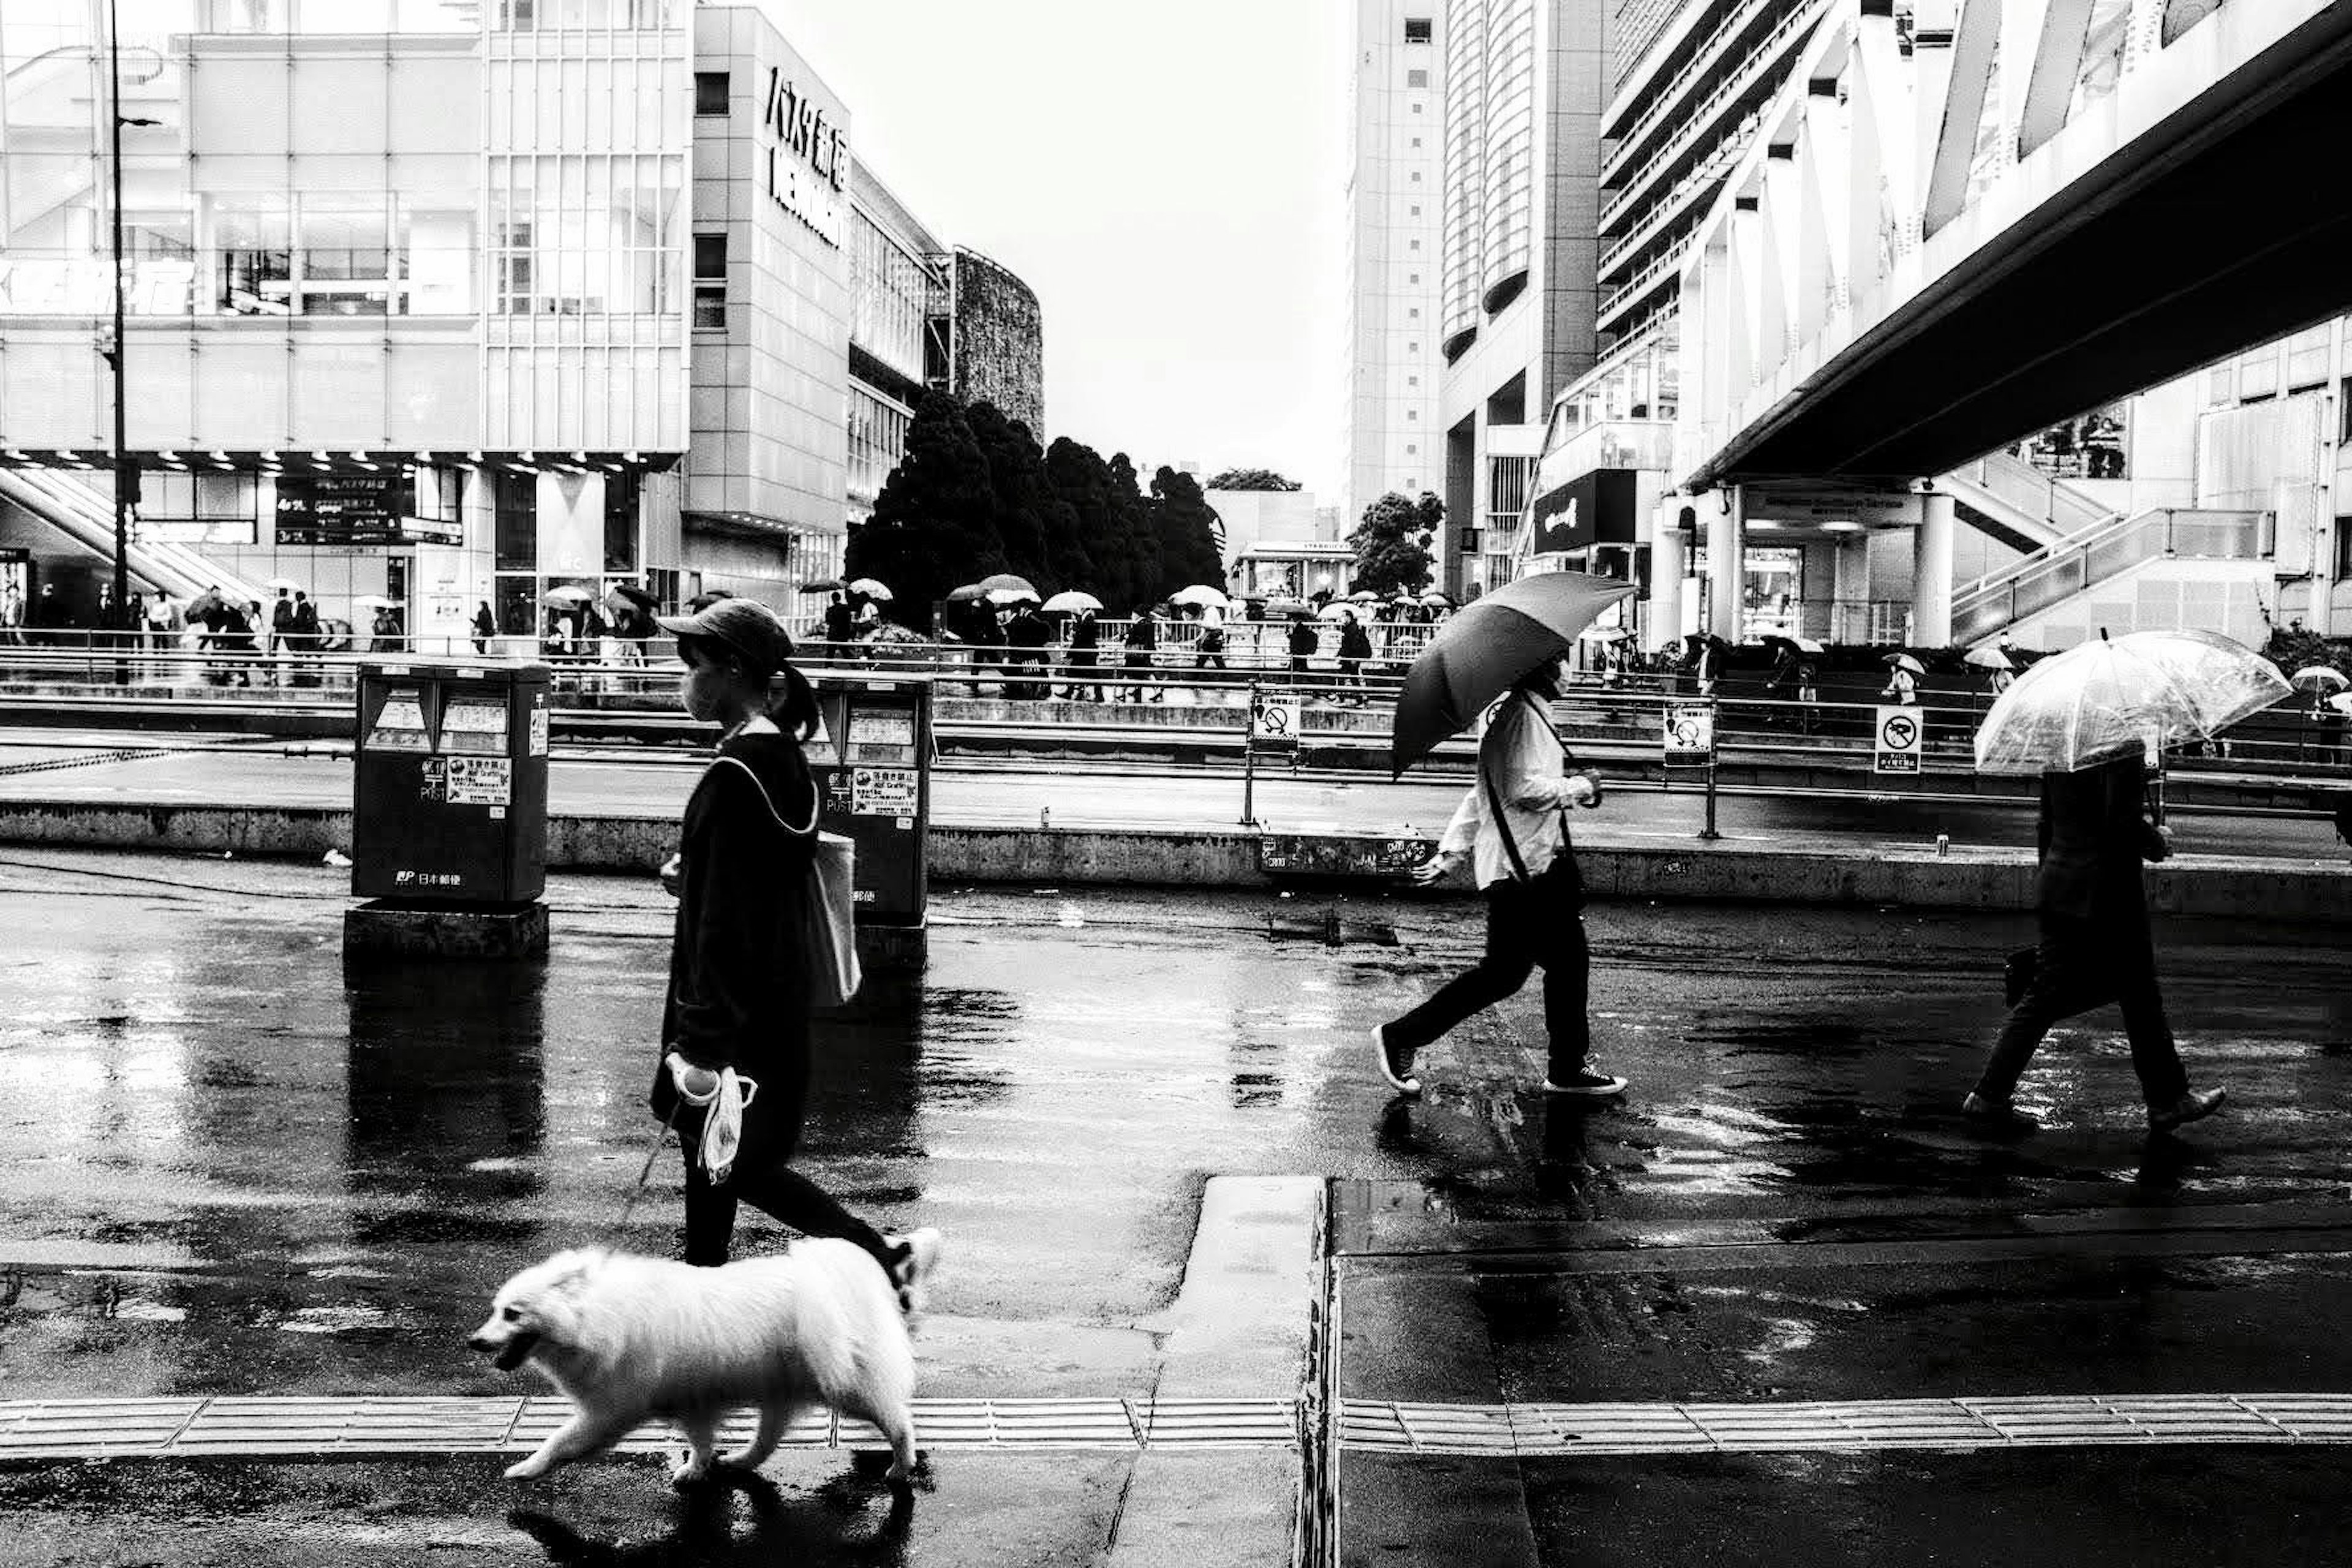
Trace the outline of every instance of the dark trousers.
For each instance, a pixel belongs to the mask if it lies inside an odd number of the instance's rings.
[[[2144,908],[2132,908],[2092,919],[2046,912],[2040,914],[2036,972],[2032,983],[2008,1016],[1977,1087],[1978,1094],[2003,1102],[2010,1099],[2039,1044],[2055,1023],[2113,1000],[2119,1004],[2144,1097],[2150,1106],[2171,1105],[2188,1091],[2187,1079],[2164,1009],[2155,967],[2154,950]]]
[[[1416,1051],[1424,1048],[1479,1011],[1517,993],[1538,964],[1544,969],[1544,1010],[1549,1039],[1549,1073],[1555,1083],[1584,1071],[1590,1047],[1588,1006],[1590,954],[1582,921],[1580,880],[1571,859],[1565,854],[1530,882],[1506,880],[1486,889],[1487,923],[1485,955],[1478,965],[1452,980],[1421,1005],[1386,1027],[1390,1042]]]
[[[686,1165],[686,1262],[699,1267],[716,1267],[727,1263],[739,1205],[745,1202],[804,1236],[845,1238],[868,1251],[887,1272],[890,1248],[874,1227],[855,1216],[816,1184],[787,1164],[799,1133],[800,1106],[780,1104],[771,1115],[766,1085],[744,1111],[743,1137],[738,1158],[725,1184],[712,1184],[699,1160],[703,1111],[692,1107],[680,1107],[677,1121]]]

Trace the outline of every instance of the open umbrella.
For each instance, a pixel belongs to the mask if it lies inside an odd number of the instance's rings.
[[[2297,669],[2289,679],[2292,688],[2298,691],[2325,694],[2341,691],[2352,687],[2352,680],[2332,667],[2315,665]]]
[[[2270,662],[2226,637],[2201,631],[2134,633],[2112,641],[2102,637],[2035,664],[1996,700],[1975,737],[1976,763],[1982,773],[2034,774],[2053,771],[2072,772],[2150,743],[2159,748],[2207,738],[2288,695],[2291,689]]]
[[[2352,692],[2339,692],[2326,699],[2326,706],[2339,713],[2352,715]]]
[[[1100,612],[1104,607],[1101,601],[1090,594],[1077,590],[1065,590],[1050,597],[1042,607],[1048,613],[1076,613],[1085,611]]]
[[[1391,768],[1398,774],[1448,736],[1467,727],[1488,704],[1539,665],[1565,651],[1604,608],[1635,593],[1633,584],[1580,574],[1545,573],[1516,581],[1486,594],[1449,619],[1411,667],[1396,708],[1391,745]]]
[[[540,602],[544,606],[557,608],[575,608],[590,602],[597,596],[589,590],[576,584],[562,584],[548,590],[541,596]]]
[[[1898,651],[1883,656],[1882,661],[1892,668],[1906,670],[1916,676],[1924,676],[1926,672],[1923,664],[1910,653]]]
[[[1384,596],[1378,593],[1368,589],[1355,591],[1348,595],[1349,602],[1365,605],[1379,604]]]
[[[1170,602],[1174,605],[1191,607],[1225,609],[1231,602],[1225,594],[1212,586],[1195,584],[1181,589],[1170,596]]]
[[[2004,649],[1988,645],[1972,648],[1964,656],[1963,662],[1969,667],[1999,670],[2011,670],[2016,668],[2016,662]]]
[[[885,584],[869,576],[850,581],[846,585],[846,591],[880,602],[890,602],[894,597],[893,592]]]
[[[1759,640],[1762,646],[1768,648],[1786,647],[1795,655],[1817,655],[1823,651],[1823,645],[1812,638],[1785,634],[1764,634]]]
[[[846,585],[839,577],[824,577],[806,582],[800,585],[799,592],[804,594],[827,593],[844,590]]]
[[[1449,607],[1454,604],[1454,600],[1449,595],[1441,591],[1431,590],[1419,595],[1417,602],[1424,606],[1438,607]]]
[[[356,595],[352,602],[355,608],[373,609],[384,609],[398,608],[402,606],[402,601],[377,595]]]
[[[289,592],[299,591],[304,588],[304,584],[285,577],[274,577],[268,580],[266,586],[272,590],[279,590]]]
[[[1318,618],[1328,622],[1337,622],[1353,614],[1357,606],[1347,601],[1341,600],[1326,605],[1318,613]]]
[[[1634,634],[1622,626],[1591,626],[1580,634],[1579,640],[1588,643],[1601,645],[1610,645],[1631,639]]]
[[[615,584],[606,593],[605,601],[610,605],[615,599],[635,608],[649,612],[657,608],[660,601],[656,595],[648,590],[631,584]]]
[[[1043,598],[1030,580],[1014,574],[1003,573],[982,577],[977,585],[987,592],[995,603],[1010,603],[1024,598],[1034,601]]]
[[[698,614],[711,605],[735,596],[730,591],[720,589],[711,589],[693,595],[686,602],[686,609],[688,614]]]
[[[973,584],[960,586],[949,592],[944,597],[946,603],[956,604],[986,601],[989,596],[989,590],[981,584]]]

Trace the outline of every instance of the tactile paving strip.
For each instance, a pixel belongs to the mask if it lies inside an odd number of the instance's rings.
[[[1767,1404],[1525,1404],[1500,1405],[1445,1405],[1345,1400],[1340,1409],[1340,1445],[1362,1450],[1444,1455],[1538,1457],[1914,1447],[1975,1448],[2026,1446],[2239,1443],[2352,1443],[2352,1395],[2319,1393],[2034,1396]]]
[[[2352,1394],[2276,1393],[2233,1394],[2027,1396],[1767,1404],[1523,1404],[1480,1405],[1344,1400],[1339,1408],[1339,1446],[1354,1451],[1463,1456],[1548,1457],[1853,1449],[2220,1443],[2352,1444]],[[439,1453],[527,1453],[570,1417],[569,1403],[561,1399],[223,1397],[0,1402],[0,1459],[234,1456],[268,1458]],[[914,1416],[922,1446],[940,1449],[1178,1449],[1300,1447],[1298,1406],[1294,1400],[917,1400]],[[872,1426],[819,1411],[789,1427],[782,1446],[801,1448],[881,1448],[882,1437]],[[665,1450],[677,1441],[667,1427],[647,1425],[619,1445],[623,1451]],[[725,1424],[722,1444],[746,1442],[756,1423],[748,1411]]]
[[[558,1398],[222,1398],[0,1402],[0,1458],[222,1457],[330,1457],[365,1454],[528,1452],[570,1418],[570,1402]],[[914,1414],[919,1440],[926,1448],[1191,1448],[1297,1447],[1297,1404],[1290,1400],[1037,1399],[1034,1400],[917,1400]],[[794,1422],[782,1441],[793,1447],[883,1447],[881,1434],[868,1425],[819,1411]],[[618,1446],[625,1452],[667,1448],[677,1441],[667,1427],[648,1424]],[[745,1443],[757,1423],[746,1411],[722,1426],[722,1444]]]

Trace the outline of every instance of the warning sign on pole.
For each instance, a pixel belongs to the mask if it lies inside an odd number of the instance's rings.
[[[1919,774],[1921,769],[1925,721],[1919,709],[1905,706],[1882,706],[1876,709],[1874,773]]]
[[[1294,746],[1299,743],[1300,706],[1297,693],[1291,691],[1270,691],[1258,694],[1253,704],[1249,740],[1258,746]]]
[[[1712,762],[1714,752],[1714,714],[1711,708],[1700,706],[1669,708],[1664,716],[1664,761],[1669,764],[1704,764]]]

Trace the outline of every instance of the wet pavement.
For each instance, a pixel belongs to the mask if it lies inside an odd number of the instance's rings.
[[[2000,1018],[1999,963],[2025,928],[2016,918],[1609,906],[1591,911],[1598,1051],[1634,1083],[1623,1107],[1574,1110],[1540,1101],[1539,1004],[1532,989],[1431,1053],[1425,1101],[1396,1104],[1370,1071],[1363,1035],[1472,956],[1476,929],[1461,903],[1316,898],[940,890],[928,973],[822,1030],[803,1168],[877,1223],[940,1225],[950,1251],[918,1345],[926,1399],[1138,1398],[1156,1386],[1208,1178],[1301,1173],[1330,1179],[1333,1334],[1309,1381],[1339,1400],[1493,1406],[2352,1390],[2342,1319],[2352,1300],[2352,981],[2340,932],[2169,923],[2158,932],[2168,998],[2193,1077],[2229,1084],[2231,1110],[2182,1138],[2148,1138],[2111,1011],[2054,1034],[2021,1097],[2047,1125],[2026,1138],[1980,1138],[1952,1111]],[[556,1247],[599,1240],[676,1249],[675,1156],[624,1233],[614,1224],[656,1128],[645,1113],[669,912],[648,880],[557,878],[553,952],[543,966],[344,968],[341,877],[323,867],[12,850],[0,857],[14,937],[0,973],[0,1400],[255,1394],[506,1396],[537,1392],[479,1363],[460,1342],[503,1276]],[[908,1517],[834,1449],[780,1455],[761,1489],[680,1502],[648,1458],[622,1456],[518,1489],[490,1457],[0,1462],[0,1562],[1116,1562],[1136,1453],[941,1451]],[[1630,1458],[1339,1452],[1330,1560],[2194,1562],[2273,1551],[2308,1560],[2352,1447],[2080,1447],[2019,1452],[1706,1453]]]

